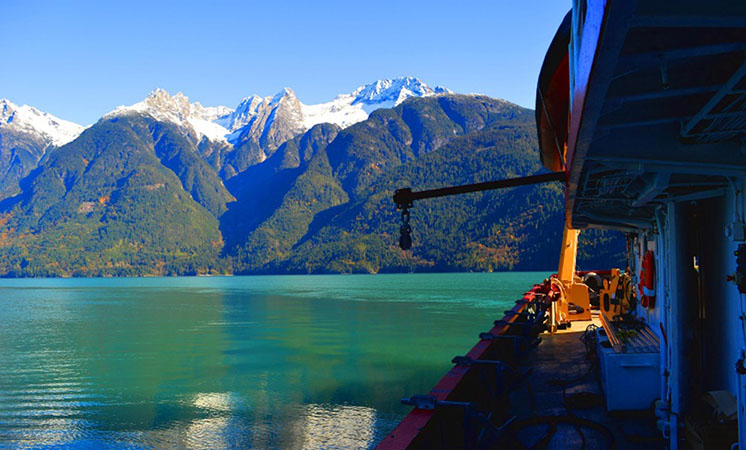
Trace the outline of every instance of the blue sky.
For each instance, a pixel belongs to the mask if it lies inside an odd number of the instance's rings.
[[[179,91],[206,106],[223,105],[234,107],[245,95],[275,95],[284,85],[293,88],[301,101],[308,104],[323,102],[371,81],[405,75],[417,76],[430,85],[439,84],[461,93],[478,92],[533,108],[537,75],[548,44],[571,3],[567,0],[473,1],[297,1],[126,1],[23,1],[0,1],[2,48],[0,63],[0,98],[34,106],[68,120],[88,125],[119,105],[136,103],[158,86],[172,93]]]

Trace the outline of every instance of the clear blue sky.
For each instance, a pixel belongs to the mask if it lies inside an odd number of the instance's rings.
[[[182,92],[193,100],[209,106],[222,104],[233,108],[245,95],[273,95],[285,86],[293,88],[301,101],[308,104],[323,102],[371,81],[405,75],[417,76],[430,85],[440,84],[460,93],[479,92],[533,108],[536,78],[547,47],[570,4],[569,0],[414,1],[410,0],[365,2],[354,0],[332,1],[173,1],[0,1],[1,56],[0,61],[0,98],[34,106],[68,120],[88,125],[119,105],[136,103],[157,87]]]

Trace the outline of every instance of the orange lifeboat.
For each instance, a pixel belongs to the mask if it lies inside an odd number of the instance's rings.
[[[570,97],[569,88],[569,63],[568,48],[570,39],[571,13],[569,12],[564,19],[551,43],[542,66],[537,86],[536,105],[535,111],[541,160],[543,165],[552,172],[566,170],[565,153],[568,130]]]

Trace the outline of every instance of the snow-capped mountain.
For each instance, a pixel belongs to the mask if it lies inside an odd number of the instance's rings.
[[[452,92],[447,89],[439,86],[433,89],[415,77],[398,77],[400,78],[380,80],[360,87],[351,93],[339,95],[332,101],[320,104],[304,106],[304,118],[306,127],[310,128],[317,123],[334,123],[344,128],[358,122],[365,120],[372,111],[382,108],[391,108],[399,104],[408,98],[414,96],[421,97]]]
[[[286,88],[274,97],[261,98],[255,95],[243,99],[234,111],[216,121],[232,133],[228,140],[234,143],[241,137],[252,133],[235,132],[248,126],[253,128],[266,125],[266,121],[251,121],[256,117],[270,115],[273,110],[282,104],[286,110],[293,110],[292,114],[286,114],[293,122],[291,127],[304,132],[319,123],[333,123],[343,128],[366,119],[371,112],[377,109],[394,107],[410,97],[415,96],[420,97],[452,92],[448,89],[438,86],[433,89],[415,77],[398,77],[400,78],[380,80],[360,87],[351,93],[340,95],[328,102],[312,105],[306,105],[298,101],[292,89]]]
[[[188,98],[180,92],[172,96],[163,89],[158,88],[153,91],[142,101],[130,106],[119,106],[113,111],[104,115],[104,119],[133,112],[150,115],[157,120],[171,122],[188,131],[194,131],[198,140],[204,137],[218,141],[225,141],[225,137],[228,133],[226,129],[214,121],[231,113],[231,109],[225,106],[205,107],[198,102],[190,103]]]
[[[311,105],[302,104],[292,89],[285,88],[274,96],[262,97],[255,95],[244,98],[235,109],[222,106],[206,107],[197,102],[192,103],[180,92],[172,96],[163,89],[156,89],[143,100],[130,106],[121,106],[104,115],[103,119],[134,113],[149,116],[157,120],[176,124],[194,144],[200,143],[199,150],[202,157],[219,170],[226,179],[271,156],[281,144],[321,123],[331,123],[343,128],[364,120],[376,109],[393,107],[413,96],[423,97],[451,92],[443,87],[431,88],[417,78],[411,76],[377,81],[360,87],[348,94],[339,95],[328,102]],[[17,192],[20,180],[36,167],[49,148],[62,146],[74,140],[84,131],[85,127],[59,118],[30,106],[19,106],[3,98],[0,102],[0,200]]]
[[[271,101],[272,97],[266,99],[256,95],[252,95],[252,96],[244,98],[234,110],[228,114],[224,115],[216,120],[215,123],[219,124],[231,132],[235,131],[249,123],[253,117],[257,115],[260,109],[266,107],[267,103]]]
[[[445,88],[438,86],[433,89],[415,77],[398,77],[400,78],[380,80],[360,87],[351,93],[340,95],[330,102],[314,105],[304,106],[306,123],[309,128],[318,123],[334,123],[343,128],[366,119],[372,111],[382,108],[391,108],[398,105],[411,96],[422,97],[452,92]]]
[[[297,98],[293,90],[289,88],[285,88],[273,97],[260,98],[255,96],[244,99],[233,113],[218,119],[217,123],[223,123],[226,128],[232,132],[226,137],[230,143],[237,145],[247,141],[252,141],[267,149],[271,150],[277,147],[287,140],[306,131],[309,127],[305,126],[303,111],[304,106]]]
[[[366,119],[371,112],[380,108],[392,108],[412,96],[427,96],[452,92],[442,87],[431,88],[417,78],[411,77],[380,80],[360,87],[348,94],[342,94],[328,102],[312,105],[302,104],[291,88],[285,88],[274,96],[264,97],[254,95],[244,98],[234,110],[223,106],[205,107],[198,103],[190,103],[188,98],[180,92],[172,96],[162,89],[157,89],[149,94],[143,101],[130,106],[120,106],[103,118],[135,112],[149,115],[158,120],[171,122],[184,129],[187,134],[194,133],[198,141],[204,137],[212,141],[229,144],[235,147],[252,147],[250,161],[262,161],[284,142],[320,123],[332,123],[344,128]]]
[[[0,99],[0,127],[3,131],[27,134],[39,138],[48,144],[59,146],[63,145],[73,140],[83,131],[85,127],[59,118],[30,106],[24,105],[19,106],[6,99]]]
[[[0,99],[0,199],[5,198],[18,192],[19,188],[19,181],[33,170],[41,159],[50,148],[62,146],[77,138],[84,129],[81,125],[66,121],[27,105],[17,105],[6,99]]]
[[[352,104],[379,105],[387,105],[396,106],[411,96],[424,97],[439,94],[452,93],[449,89],[439,86],[431,88],[417,78],[411,77],[400,77],[392,80],[388,79],[378,81],[361,87],[352,93],[355,98]]]
[[[156,119],[172,122],[183,128],[193,130],[199,139],[204,138],[238,145],[247,140],[252,140],[263,146],[275,148],[287,139],[303,132],[320,123],[333,123],[343,128],[366,119],[371,112],[380,108],[392,108],[412,96],[427,96],[452,92],[448,89],[438,86],[433,89],[415,77],[401,77],[393,79],[380,80],[360,87],[351,93],[340,95],[328,102],[312,105],[302,104],[291,88],[285,88],[274,96],[262,97],[255,95],[244,98],[234,110],[224,106],[204,107],[198,102],[192,103],[180,92],[173,96],[160,88],[153,91],[142,101],[130,106],[120,106],[103,118],[134,112],[148,114]]]

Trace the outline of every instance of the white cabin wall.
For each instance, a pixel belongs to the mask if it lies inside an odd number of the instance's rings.
[[[711,305],[708,311],[708,325],[705,337],[710,354],[707,363],[705,391],[723,389],[728,391],[738,399],[739,440],[740,448],[746,448],[746,396],[744,396],[744,386],[738,386],[746,381],[744,377],[739,377],[735,370],[736,363],[744,348],[745,340],[742,322],[740,318],[743,314],[743,299],[736,285],[725,281],[725,276],[736,272],[736,258],[734,254],[739,242],[726,236],[725,229],[727,225],[738,221],[743,222],[745,207],[743,195],[744,184],[742,180],[732,185],[725,196],[712,201],[715,207],[710,210],[708,225],[713,224],[712,235],[714,243],[709,254],[718,259],[714,264],[713,271],[706,281],[705,291]]]
[[[638,316],[646,317],[649,324],[658,337],[660,345],[661,364],[660,371],[660,398],[665,402],[671,402],[668,393],[670,366],[670,353],[667,344],[667,336],[664,336],[663,330],[668,328],[667,320],[670,309],[670,296],[668,290],[667,267],[665,263],[667,248],[667,234],[668,225],[666,219],[666,207],[660,207],[656,212],[656,224],[658,233],[652,236],[656,243],[655,255],[656,275],[655,280],[656,294],[656,307],[651,311],[644,308],[638,304]],[[642,239],[646,239],[647,235],[643,234]],[[640,259],[643,256],[641,251]]]
[[[736,332],[729,327],[728,333],[729,337],[729,354],[735,353],[734,358],[743,357],[746,346],[746,333],[741,318],[744,312],[744,297],[733,287],[729,292],[728,301],[733,305],[730,310],[735,310],[732,321],[738,322]],[[735,388],[738,408],[739,448],[746,448],[746,377],[735,374],[728,380],[736,386],[728,389],[732,392]],[[728,192],[727,201],[728,211],[733,222],[738,221],[744,222],[746,218],[746,201],[744,193],[746,186],[746,181],[742,178],[733,183]],[[729,252],[723,256],[731,261],[726,266],[729,274],[735,272],[737,264],[732,252]],[[738,242],[734,240],[730,243],[731,250],[737,249]]]
[[[670,374],[668,388],[670,395],[670,408],[674,414],[673,419],[681,415],[684,410],[684,399],[681,394],[686,389],[681,385],[686,383],[688,375],[684,359],[684,324],[682,307],[685,302],[685,291],[680,275],[682,271],[683,257],[683,248],[678,244],[687,238],[683,233],[684,224],[681,215],[680,206],[675,203],[669,203],[666,212],[666,228],[664,234],[664,243],[666,247],[666,260],[658,267],[666,272],[666,292],[668,296],[667,314],[665,331],[669,345],[667,356]],[[676,423],[672,421],[671,427],[672,432],[677,430]]]
[[[668,288],[666,256],[669,225],[666,220],[667,212],[667,207],[659,207],[656,216],[656,232],[649,230],[636,233],[631,248],[631,256],[633,260],[632,277],[638,301],[635,311],[636,316],[644,320],[659,339],[661,356],[660,381],[660,398],[668,402],[668,396],[669,352],[662,330],[668,329],[666,312],[670,307],[670,297]],[[639,291],[640,275],[643,257],[648,249],[654,250],[656,275],[655,277],[656,305],[654,309],[645,308],[640,304],[641,295]]]
[[[739,244],[725,236],[725,226],[735,220],[735,195],[732,188],[725,197],[702,201],[712,202],[710,221],[707,232],[708,247],[711,251],[708,257],[700,255],[700,265],[708,264],[703,288],[709,304],[707,309],[708,325],[704,331],[708,355],[708,367],[705,389],[725,389],[736,395],[737,381],[734,367],[744,343],[744,336],[739,318],[741,314],[741,297],[735,285],[725,281],[725,276],[736,271],[736,260],[733,254]],[[678,278],[679,274],[674,265],[677,251],[674,247],[677,241],[690,238],[670,223],[669,215],[682,206],[673,204],[666,208],[662,208],[659,214],[658,234],[638,233],[638,245],[633,249],[638,269],[648,241],[655,241],[656,287],[656,308],[647,309],[638,304],[636,312],[637,316],[645,320],[660,339],[664,368],[671,355],[665,348],[665,341],[661,327],[666,330],[666,339],[671,339],[670,332],[679,333],[686,332],[687,323],[670,323],[670,308],[678,318],[679,305],[671,304],[683,296],[677,292],[681,287]],[[678,265],[686,265],[691,263],[679,257]],[[687,349],[673,349],[680,355]],[[639,268],[636,272],[637,283],[639,279]]]
[[[736,271],[736,259],[734,252],[739,244],[725,236],[725,226],[735,220],[735,192],[731,189],[725,197],[714,200],[720,206],[721,214],[712,216],[712,220],[718,233],[713,233],[713,245],[712,254],[717,257],[715,272],[707,281],[705,291],[710,300],[711,306],[708,311],[708,321],[712,326],[708,327],[706,337],[712,355],[707,362],[712,369],[709,389],[726,389],[736,396],[737,382],[735,366],[740,351],[743,346],[743,333],[739,317],[741,313],[740,308],[741,297],[735,284],[726,282],[725,276]]]
[[[671,203],[659,209],[656,216],[657,234],[641,233],[637,235],[638,244],[634,248],[638,278],[641,258],[644,254],[649,240],[655,240],[656,284],[656,308],[647,310],[638,305],[637,312],[661,339],[661,397],[674,414],[665,416],[670,423],[666,425],[672,444],[677,441],[677,417],[696,404],[696,398],[687,398],[687,392],[691,392],[690,376],[697,371],[699,353],[692,334],[699,324],[697,309],[699,304],[698,294],[687,279],[691,275],[696,277],[691,256],[693,240],[698,233],[702,242],[699,258],[701,288],[706,307],[702,331],[702,390],[727,390],[739,398],[739,413],[742,425],[746,422],[746,395],[738,395],[738,379],[735,369],[735,363],[746,343],[740,318],[742,314],[741,297],[736,286],[726,282],[725,276],[736,271],[736,259],[733,253],[739,244],[725,235],[726,224],[745,219],[746,201],[740,194],[736,200],[735,189],[729,189],[726,196],[700,200],[697,205],[699,216],[704,218],[699,225],[688,222],[692,219],[686,212],[692,205],[685,203]],[[668,346],[661,330],[661,323],[665,330]]]

